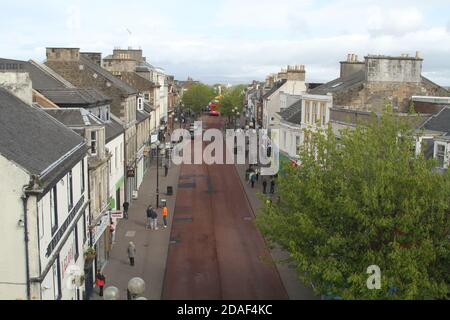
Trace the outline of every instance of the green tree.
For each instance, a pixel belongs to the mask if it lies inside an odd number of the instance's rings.
[[[233,108],[238,108],[241,113],[243,109],[244,95],[245,85],[239,85],[231,88],[225,93],[223,98],[221,102],[221,114],[230,118],[233,116]]]
[[[213,88],[203,84],[195,84],[187,91],[183,95],[182,99],[183,103],[187,109],[194,112],[198,114],[208,105],[215,96],[215,92],[214,92]]]
[[[410,122],[386,112],[379,119],[374,116],[372,120],[351,130],[344,130],[338,142],[331,128],[323,132],[310,133],[310,144],[304,148],[300,155],[302,164],[297,168],[286,166],[278,181],[280,203],[268,204],[258,217],[257,224],[270,242],[277,244],[288,251],[303,283],[312,284],[316,293],[339,296],[345,299],[443,299],[450,293],[450,221],[449,217],[450,183],[450,174],[435,172],[436,162],[417,155],[412,151],[414,135]],[[381,290],[368,290],[367,285],[367,268],[375,264],[381,268]]]

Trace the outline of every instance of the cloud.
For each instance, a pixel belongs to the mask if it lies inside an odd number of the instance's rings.
[[[447,16],[436,19],[437,15],[450,11],[450,3],[439,0],[420,1],[416,0],[380,1],[374,6],[371,0],[338,0],[334,1],[302,0],[233,0],[184,2],[180,1],[163,2],[159,1],[146,2],[130,0],[126,4],[116,2],[77,0],[69,4],[59,1],[43,0],[32,14],[19,16],[16,12],[26,12],[27,7],[19,1],[5,4],[2,9],[9,18],[0,22],[4,37],[0,43],[0,51],[4,56],[21,59],[45,59],[45,46],[74,46],[86,51],[100,51],[105,55],[111,53],[114,47],[141,47],[151,64],[163,67],[181,80],[189,76],[208,82],[229,81],[237,82],[264,78],[268,73],[277,72],[288,64],[306,64],[308,81],[328,81],[338,76],[340,62],[349,53],[356,53],[361,57],[369,53],[394,55],[421,51],[424,58],[424,71],[432,80],[445,85],[450,83],[450,74],[443,71],[450,69],[450,23]]]

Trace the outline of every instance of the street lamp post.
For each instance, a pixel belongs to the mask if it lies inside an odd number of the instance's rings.
[[[157,169],[156,186],[156,206],[158,210],[159,208],[159,158],[160,148],[160,144],[158,141],[156,144],[157,157],[156,155],[157,163]]]

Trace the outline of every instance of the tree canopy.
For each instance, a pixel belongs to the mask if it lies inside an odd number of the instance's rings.
[[[241,113],[243,109],[244,94],[245,86],[243,85],[239,85],[233,87],[226,91],[223,98],[221,102],[221,114],[224,116],[233,116],[233,111],[232,113],[233,108],[238,108],[238,109]]]
[[[449,216],[450,202],[450,174],[437,172],[435,160],[426,160],[423,155],[416,155],[412,149],[415,133],[408,122],[387,112],[379,118],[374,117],[369,123],[342,131],[341,138],[337,139],[330,128],[322,132],[309,132],[309,144],[302,149],[300,167],[286,166],[278,181],[280,202],[266,205],[257,219],[257,223],[263,233],[271,242],[279,245],[290,253],[291,261],[296,266],[300,280],[304,283],[312,284],[317,294],[337,296],[346,299],[443,299],[450,293],[450,221]],[[381,268],[381,290],[370,290],[367,286],[367,268],[373,264]]]
[[[208,105],[215,96],[214,89],[206,85],[202,84],[195,84],[188,90],[183,94],[182,101],[186,108],[196,113],[200,113],[204,108],[208,106]]]

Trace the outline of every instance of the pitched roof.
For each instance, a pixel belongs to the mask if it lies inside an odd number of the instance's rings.
[[[311,94],[326,95],[324,94],[331,93],[341,91],[363,83],[365,80],[365,71],[361,70],[344,78],[338,78],[315,88],[310,91]]]
[[[111,99],[99,91],[95,89],[63,88],[59,88],[55,89],[45,89],[40,91],[45,97],[49,99],[56,104],[61,106],[70,105],[95,106],[98,106],[107,104],[111,102]]]
[[[113,140],[125,132],[125,130],[122,124],[115,120],[116,119],[111,118],[110,121],[105,123],[105,127],[106,143],[107,143]]]
[[[66,84],[65,84],[58,79],[52,75],[45,72],[36,65],[36,64],[25,61],[6,59],[0,58],[0,64],[14,64],[21,65],[23,70],[29,73],[30,77],[32,81],[33,88],[39,91],[39,90],[44,89],[67,88]]]
[[[80,108],[74,108],[50,109],[48,108],[43,110],[56,119],[60,122],[69,127],[84,128],[94,126],[101,126],[103,125],[102,121],[84,109]]]
[[[443,132],[446,136],[450,134],[450,107],[444,107],[439,113],[433,116],[426,121],[421,127],[423,129],[431,131]]]
[[[13,64],[17,65],[17,69],[20,65],[22,70],[24,70],[29,73],[32,83],[33,89],[38,91],[57,105],[86,105],[90,106],[99,105],[110,103],[111,99],[97,90],[93,89],[85,89],[77,88],[52,70],[48,66],[42,65],[33,61],[25,61],[6,59],[0,59],[0,65]]]
[[[136,116],[137,122],[140,123],[144,121],[150,117],[150,114],[147,113],[142,111],[137,111]]]
[[[301,124],[302,118],[302,100],[299,100],[293,104],[289,107],[281,111],[280,114],[283,120],[294,124]]]
[[[80,64],[82,64],[86,67],[90,69],[101,76],[106,79],[114,86],[130,95],[136,94],[137,90],[126,83],[126,82],[119,79],[111,73],[95,63],[89,59],[81,55],[80,58]]]
[[[37,175],[41,177],[43,182],[51,182],[69,169],[85,155],[86,151],[86,145],[84,139],[51,117],[42,110],[26,104],[4,89],[0,87],[0,153],[6,158],[20,166],[27,172],[32,175]]]
[[[265,99],[269,98],[269,97],[282,87],[287,81],[288,80],[284,79],[280,81],[277,81],[269,91],[265,94],[264,94],[262,98]]]

